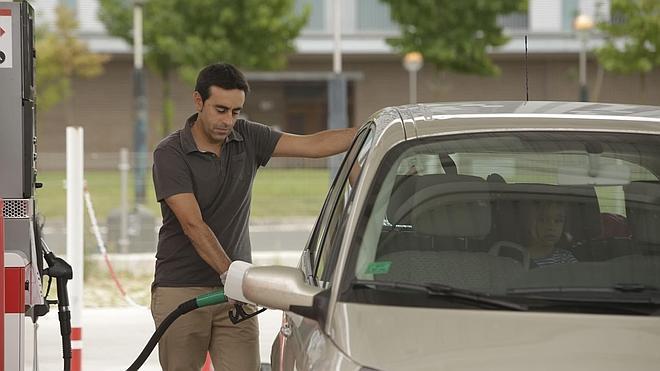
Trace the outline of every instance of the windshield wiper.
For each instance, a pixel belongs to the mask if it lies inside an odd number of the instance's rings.
[[[439,296],[449,298],[459,299],[473,303],[514,310],[519,311],[524,311],[528,310],[527,306],[505,300],[494,298],[484,294],[465,289],[457,288],[447,285],[432,283],[421,284],[400,282],[384,281],[358,280],[354,280],[351,287],[378,288],[385,288],[423,292],[431,296]]]
[[[660,304],[660,290],[656,287],[638,283],[621,283],[608,287],[537,287],[515,288],[507,290],[507,295],[518,295],[530,298],[536,298],[553,300],[558,301],[577,301],[603,303],[608,302],[652,304]]]
[[[654,286],[647,285],[639,283],[618,283],[611,288],[620,292],[652,292],[660,294],[660,289]]]

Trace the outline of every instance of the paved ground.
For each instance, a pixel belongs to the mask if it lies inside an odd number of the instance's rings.
[[[155,329],[149,311],[145,308],[121,307],[123,308],[86,308],[83,313],[83,360],[82,369],[87,371],[124,370],[131,364],[142,350]],[[59,326],[56,312],[52,311],[39,321],[38,335],[39,353],[39,370],[49,371],[62,369],[61,339],[59,335]],[[263,363],[269,363],[271,345],[280,327],[281,311],[268,310],[259,315],[260,331],[261,358]],[[30,321],[26,321],[26,360],[27,370],[34,370],[32,366],[33,354],[33,327]],[[141,369],[143,371],[160,371],[156,348],[150,357]]]

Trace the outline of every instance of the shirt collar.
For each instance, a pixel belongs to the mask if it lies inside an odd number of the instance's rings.
[[[197,119],[197,112],[188,118],[181,132],[181,145],[183,149],[186,154],[197,151],[200,152],[194,140],[192,133],[192,127]],[[226,140],[226,143],[237,141],[239,142],[244,140],[243,136],[238,132],[236,130],[232,129]]]

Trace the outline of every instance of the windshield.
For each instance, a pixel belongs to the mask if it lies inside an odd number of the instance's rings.
[[[348,266],[354,281],[383,281],[425,285],[438,284],[482,294],[512,298],[568,298],[579,301],[638,302],[651,294],[657,304],[660,284],[660,183],[657,176],[660,166],[660,140],[652,135],[562,132],[506,133],[438,137],[404,143],[390,151],[381,164],[358,227]],[[620,290],[621,287],[634,287],[638,290]],[[374,300],[363,296],[362,301]]]

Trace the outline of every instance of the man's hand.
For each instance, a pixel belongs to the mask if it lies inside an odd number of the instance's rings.
[[[356,134],[358,128],[353,128],[326,130],[314,134],[306,135],[296,135],[288,133],[283,133],[276,146],[273,153],[272,157],[293,157],[316,158],[326,157],[344,152],[349,148]]]

